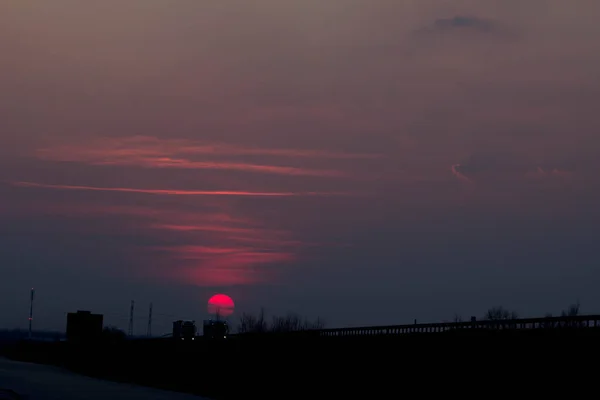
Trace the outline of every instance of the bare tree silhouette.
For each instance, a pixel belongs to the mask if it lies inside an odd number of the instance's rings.
[[[315,321],[309,321],[308,319],[300,317],[298,314],[290,313],[286,316],[274,316],[271,324],[270,330],[274,332],[294,332],[315,329],[322,329],[324,326],[324,322],[319,318]]]
[[[495,321],[504,320],[517,319],[519,314],[515,311],[510,311],[500,306],[489,308],[484,316],[485,320]]]
[[[103,329],[102,334],[102,341],[110,343],[115,343],[123,341],[126,339],[126,334],[124,331],[113,326],[108,326]]]
[[[268,330],[267,324],[265,320],[265,313],[262,307],[258,317],[248,313],[244,313],[240,316],[237,329],[238,333],[262,333]]]
[[[285,316],[273,316],[270,326],[266,321],[264,309],[262,309],[257,317],[247,313],[243,313],[240,317],[238,327],[238,333],[255,333],[274,332],[278,333],[303,331],[315,329],[321,329],[326,325],[320,317],[313,321],[301,317],[294,313],[290,313]]]
[[[562,311],[562,316],[565,317],[569,317],[576,316],[580,314],[580,304],[578,300],[576,303],[569,305],[567,309]]]
[[[547,329],[552,328],[555,326],[555,322],[548,320],[549,321],[545,321],[540,324],[540,327],[545,328]],[[553,318],[553,317],[552,313],[546,313],[544,317],[544,318],[548,319]]]
[[[561,316],[564,317],[574,317],[579,315],[580,313],[580,304],[578,300],[577,302],[568,306],[567,309],[562,311]],[[566,323],[566,327],[571,327],[576,328],[581,326],[581,323],[578,321],[569,321]]]

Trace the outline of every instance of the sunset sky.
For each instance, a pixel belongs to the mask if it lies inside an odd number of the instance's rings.
[[[2,0],[0,12],[0,328],[26,327],[29,289],[36,287],[35,326],[41,329],[65,329],[65,312],[86,309],[106,314],[105,322],[126,329],[130,300],[136,300],[136,332],[144,333],[149,302],[154,302],[156,333],[167,332],[173,318],[204,319],[209,296],[226,292],[236,301],[236,311],[294,312],[314,318],[321,316],[329,326],[406,323],[451,320],[455,314],[482,316],[487,308],[500,304],[527,317],[557,313],[579,299],[584,313],[600,313],[600,210],[600,51],[600,1],[594,0],[142,0]]]

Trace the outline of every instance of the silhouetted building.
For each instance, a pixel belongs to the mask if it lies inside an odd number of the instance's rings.
[[[67,318],[67,340],[72,341],[84,341],[97,339],[101,336],[103,327],[103,314],[93,314],[89,311],[78,311],[75,313],[68,313]]]
[[[173,338],[183,340],[194,340],[197,332],[195,321],[187,321],[179,320],[173,322]]]
[[[216,339],[224,339],[228,337],[229,331],[228,323],[224,321],[206,320],[205,319],[203,327],[203,335],[205,338]]]

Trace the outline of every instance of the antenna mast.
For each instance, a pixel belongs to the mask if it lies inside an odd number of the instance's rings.
[[[134,305],[135,303],[132,299],[130,309],[130,314],[128,332],[128,336],[132,337],[133,335],[133,323],[134,309]]]
[[[151,333],[152,317],[152,311],[153,307],[152,303],[150,303],[149,308],[149,312],[147,330],[147,336],[150,337],[151,337]]]
[[[32,338],[32,329],[33,311],[33,307],[34,295],[35,291],[34,288],[31,288],[30,299],[30,303],[29,322],[29,331],[28,336],[31,341]]]

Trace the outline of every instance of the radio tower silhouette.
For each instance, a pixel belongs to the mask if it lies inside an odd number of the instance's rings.
[[[29,322],[29,329],[28,336],[31,341],[32,338],[32,328],[33,312],[33,308],[34,296],[35,292],[34,288],[31,288],[30,299],[30,303]]]
[[[152,303],[150,303],[149,308],[149,312],[147,330],[147,336],[150,337],[151,337],[151,333],[152,317],[152,310],[153,306]]]
[[[133,335],[133,323],[134,309],[134,305],[135,303],[132,299],[130,309],[130,314],[128,332],[128,336],[132,337]]]

